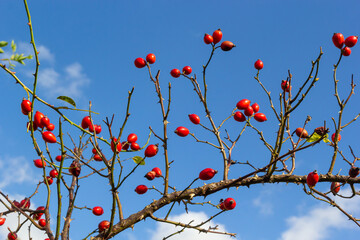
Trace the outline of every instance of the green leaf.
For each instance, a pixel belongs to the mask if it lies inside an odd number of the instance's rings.
[[[329,137],[327,133],[324,137],[323,141],[326,143],[331,143],[329,139],[327,138]]]
[[[56,98],[64,101],[70,104],[76,108],[76,103],[75,102],[72,98],[65,96],[60,96]]]
[[[314,142],[319,140],[320,138],[321,140],[321,136],[315,132],[305,141],[310,142]]]
[[[0,47],[0,53],[4,53],[4,52]]]
[[[0,47],[4,47],[8,45],[8,42],[4,41],[0,41]]]
[[[15,52],[16,50],[16,45],[14,41],[15,40],[12,40],[11,45],[12,51]]]
[[[142,157],[138,156],[136,156],[132,158],[133,160],[136,164],[145,165],[145,162]]]

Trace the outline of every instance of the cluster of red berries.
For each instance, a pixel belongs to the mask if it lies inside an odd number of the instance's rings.
[[[303,128],[300,128],[300,127],[296,129],[295,132],[298,137],[303,138],[308,138],[309,136],[308,132]],[[333,133],[331,137],[333,143],[334,141],[335,143],[335,133]],[[337,141],[338,143],[341,139],[341,136],[339,132]]]
[[[219,208],[222,210],[231,210],[235,208],[236,206],[236,201],[232,198],[226,198],[225,200],[221,199],[220,201]]]
[[[84,130],[85,129],[89,128],[89,131],[93,133],[95,130],[96,134],[100,134],[102,130],[101,125],[99,125],[93,124],[91,119],[90,116],[86,116],[82,119],[81,126]]]
[[[146,61],[144,58],[140,58],[140,57],[135,59],[134,63],[137,68],[142,68],[146,66],[147,62],[150,64],[151,64],[155,63],[156,59],[156,56],[153,54],[151,53],[146,56]]]
[[[175,78],[176,78],[180,77],[181,73],[182,72],[178,69],[173,69],[170,71],[170,75]],[[184,68],[183,66],[182,73],[182,74],[187,75],[191,74],[192,72],[192,68],[189,66],[185,66]]]
[[[204,36],[204,42],[207,44],[211,44],[214,46],[221,41],[223,34],[221,30],[222,29],[217,29],[219,30],[215,30],[212,35],[206,34]],[[230,51],[236,45],[229,41],[223,41],[220,46],[223,51]]]
[[[161,177],[162,175],[161,169],[157,167],[155,167],[144,176],[146,178],[151,181],[156,177],[157,178]],[[145,185],[139,185],[135,188],[135,192],[138,194],[144,194],[148,191],[148,187]]]
[[[351,47],[355,46],[358,40],[358,36],[350,36],[345,39],[344,38],[343,34],[339,33],[334,33],[332,39],[333,42],[335,46],[341,50],[343,56],[349,56],[351,53]],[[345,46],[345,47],[342,46],[346,45]]]
[[[312,172],[310,172],[307,176],[307,180],[306,178],[307,184],[310,188],[316,187],[315,186],[319,180],[319,176],[316,170]],[[340,183],[338,182],[332,182],[331,187],[330,185],[330,190],[335,196],[340,190]]]
[[[243,99],[239,101],[236,106],[239,110],[244,110],[244,115],[242,112],[238,111],[234,113],[234,119],[239,122],[243,122],[246,121],[246,117],[244,116],[248,116],[249,117],[254,115],[254,119],[259,122],[263,122],[267,120],[266,116],[262,113],[258,113],[259,109],[259,105],[256,103],[255,103],[250,106],[251,101],[247,99]]]
[[[130,133],[132,134],[129,134],[126,141],[121,142],[121,144],[117,144],[116,148],[119,153],[121,150],[128,151],[129,147],[134,151],[138,151],[140,149],[140,145],[136,142],[138,139],[137,135],[134,133]],[[112,151],[115,151],[115,143],[117,142],[117,138],[113,137],[113,142],[112,140],[111,147]]]

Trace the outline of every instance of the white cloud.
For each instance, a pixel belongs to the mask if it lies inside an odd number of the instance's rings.
[[[52,88],[54,88],[59,81],[59,74],[52,68],[48,68],[41,70],[39,73],[39,80],[38,82],[40,86],[51,89]]]
[[[173,236],[170,240],[182,240],[186,239],[207,240],[224,240],[235,239],[225,235],[220,234],[208,233],[199,233],[199,231],[191,229],[187,229],[179,234]],[[182,229],[182,227],[176,227],[170,224],[157,222],[155,231],[149,229],[150,235],[150,240],[157,240],[162,239],[165,237]],[[203,212],[189,212],[189,214],[185,213],[168,218],[173,221],[185,223],[189,223],[192,221],[191,225],[195,225],[205,221],[210,218]],[[212,221],[208,223],[203,225],[202,228],[207,229],[211,226],[212,227],[217,226],[218,228],[216,231],[226,232],[225,226],[221,224]]]
[[[24,157],[10,157],[6,156],[8,157],[0,157],[0,172],[1,178],[0,185],[0,189],[3,189],[11,184],[21,184],[25,182],[30,183],[36,183],[34,175],[32,169],[33,168],[29,163],[29,159],[25,159]]]
[[[273,214],[273,204],[268,200],[272,198],[271,197],[272,191],[264,190],[265,191],[261,191],[259,196],[253,200],[252,204],[259,209],[259,212],[264,215],[269,215]]]
[[[325,204],[321,204],[316,207],[308,211],[308,213],[304,215],[298,216],[292,216],[286,220],[289,227],[286,231],[281,234],[280,240],[299,240],[308,239],[315,240],[328,239],[331,235],[332,231],[337,231],[340,229],[347,229],[355,227],[355,223],[351,223],[345,215],[336,208]],[[359,214],[360,199],[356,197],[352,199],[342,199],[336,196],[335,200],[341,207],[350,213],[354,214],[355,213]],[[341,194],[347,196],[351,195],[349,189],[341,190]]]
[[[55,59],[54,55],[52,54],[48,48],[43,45],[36,45],[38,53],[39,51],[38,58],[39,56],[39,61],[45,61],[49,63],[54,63]],[[21,54],[22,53],[26,56],[30,55],[34,56],[34,53],[33,48],[31,44],[26,42],[18,42],[20,43],[15,42],[17,45],[17,53]]]

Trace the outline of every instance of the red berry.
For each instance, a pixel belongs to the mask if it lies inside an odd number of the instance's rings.
[[[189,134],[189,130],[185,127],[180,126],[180,127],[177,128],[174,132],[179,136],[184,137],[188,135]]]
[[[155,177],[157,177],[157,178],[162,176],[162,173],[160,168],[156,167],[151,170],[155,172]]]
[[[243,122],[247,119],[246,118],[242,112],[235,112],[234,117],[235,120],[239,122]]]
[[[207,44],[209,44],[213,42],[213,37],[211,35],[207,34],[205,34],[204,37],[204,42]]]
[[[230,210],[234,209],[236,205],[236,201],[232,198],[228,198],[224,200],[224,206],[226,210]]]
[[[132,143],[136,142],[138,138],[136,134],[132,133],[128,135],[127,140],[128,143]]]
[[[1,226],[5,223],[6,219],[7,218],[2,218],[1,216],[0,221],[0,226]]]
[[[215,30],[212,35],[213,39],[213,43],[216,44],[221,41],[223,33],[222,35],[222,33],[220,29],[216,30]]]
[[[102,159],[100,155],[99,154],[95,154],[94,157],[93,157],[95,161],[102,161]]]
[[[359,175],[360,169],[358,167],[352,166],[349,171],[349,176],[353,178],[357,177]]]
[[[151,171],[147,173],[146,174],[144,177],[151,181],[152,180],[155,178],[156,174],[154,171]]]
[[[340,183],[338,182],[332,182],[330,189],[334,196],[335,195],[340,191]]]
[[[332,39],[333,42],[336,47],[341,49],[343,45],[345,40],[344,41],[344,36],[340,33],[334,33]]]
[[[90,116],[87,116],[83,118],[81,124],[81,125],[83,129],[87,129],[91,124],[91,121]]]
[[[44,161],[41,160],[43,159],[35,159],[37,160],[33,160],[35,166],[39,168],[44,168],[46,166],[46,162]]]
[[[204,180],[209,180],[213,178],[217,172],[217,171],[211,168],[207,168],[203,170],[199,173],[199,179]]]
[[[265,115],[266,114],[261,113],[257,113],[254,115],[254,119],[259,122],[263,122],[268,120],[267,119]]]
[[[176,78],[180,77],[181,73],[179,69],[172,69],[170,73],[172,77]]]
[[[155,156],[158,152],[158,146],[156,145],[149,145],[146,149],[144,154],[145,154],[146,157],[151,157]]]
[[[138,185],[135,190],[135,192],[139,194],[143,194],[147,192],[148,188],[146,185]]]
[[[30,199],[28,198],[23,199],[20,203],[20,207],[23,208],[29,208],[31,204],[30,201]]]
[[[44,116],[41,120],[41,122],[42,126],[46,126],[44,127],[48,126],[49,123],[50,125],[50,119],[48,117]]]
[[[43,140],[48,143],[56,143],[57,141],[56,137],[55,136],[52,132],[48,131],[44,132],[43,131],[42,136]]]
[[[61,162],[62,161],[62,157],[63,156],[60,155],[56,156],[55,160],[56,158],[56,161]]]
[[[97,126],[90,123],[89,128],[89,130],[92,134],[95,130],[95,127]]]
[[[96,148],[93,148],[92,151],[93,154],[97,154],[97,152]]]
[[[40,219],[41,217],[44,213],[37,213],[33,215],[33,218],[36,220]],[[45,209],[45,207],[43,206],[41,206],[37,208],[36,211],[44,211]]]
[[[219,208],[222,210],[226,210],[225,207],[224,202],[222,202],[219,204]]]
[[[47,176],[46,178],[49,186],[50,185],[53,183],[53,178],[49,176]],[[45,184],[45,181],[44,182]]]
[[[29,100],[23,99],[23,101],[21,103],[21,109],[23,114],[26,115],[30,112],[31,112],[31,108],[32,104]]]
[[[285,80],[282,80],[281,85],[282,90],[286,92],[289,92],[291,88],[290,83],[289,85],[289,81]]]
[[[156,56],[153,54],[151,53],[146,56],[146,61],[151,64],[155,63],[156,59]]]
[[[260,70],[262,69],[264,65],[262,61],[259,59],[254,63],[254,65],[255,69]]]
[[[185,66],[183,69],[183,73],[186,75],[187,75],[191,74],[192,70],[193,69],[189,66]]]
[[[236,106],[237,106],[238,109],[243,110],[247,108],[249,105],[250,107],[250,100],[246,99],[243,99],[239,101]]]
[[[142,68],[146,66],[146,61],[142,58],[136,58],[134,62],[135,66],[138,68]]]
[[[254,111],[251,106],[249,106],[244,110],[244,114],[247,116],[252,116],[254,113]]]
[[[331,137],[333,143],[334,141],[335,143],[335,133],[333,133]],[[341,136],[342,135],[338,134],[338,138],[337,142],[339,142],[341,140]]]
[[[49,123],[46,127],[47,130],[49,131],[53,131],[55,129],[55,125],[51,123]]]
[[[117,142],[117,138],[113,137],[113,139],[111,143],[111,147],[112,151],[115,151],[115,143]],[[121,143],[117,143],[117,144],[116,148],[119,153],[122,149],[122,145]]]
[[[347,47],[351,47],[355,46],[358,40],[358,36],[350,36],[345,39],[345,44]]]
[[[102,130],[101,125],[94,125],[95,130],[96,134],[100,134]]]
[[[80,163],[75,160],[71,163],[71,164],[69,168],[69,172],[74,176],[77,177],[79,176],[81,171],[81,167]]]
[[[195,124],[199,124],[200,123],[200,119],[198,115],[194,114],[189,114],[188,116],[191,122]]]
[[[127,151],[130,146],[129,143],[128,143],[125,141],[121,143],[122,147],[122,151],[123,150]]]
[[[41,121],[41,120],[44,116],[41,112],[37,111],[35,114],[34,119],[34,121],[38,127],[43,128],[44,126]]]
[[[52,178],[56,178],[58,175],[58,171],[56,169],[52,169],[49,174]]]
[[[307,138],[308,136],[308,132],[303,128],[297,128],[295,131],[296,135],[299,137],[303,138]]]
[[[134,143],[131,143],[130,148],[135,151],[139,150],[140,148],[139,144],[135,143],[137,142],[132,142]]]
[[[8,237],[8,240],[17,240],[18,238],[16,233],[14,232],[10,232],[7,237]]]
[[[318,175],[316,170],[314,171],[309,173],[307,177],[307,181],[306,179],[308,185],[310,188],[315,186],[319,180],[319,175]]]
[[[260,107],[258,107],[260,106],[256,103],[252,104],[251,106],[253,109],[254,113],[257,113],[258,112]]]
[[[17,208],[21,208],[21,207],[20,203],[15,200],[14,199],[13,203]]]
[[[99,206],[97,206],[92,209],[93,214],[97,216],[101,216],[104,212],[103,208]]]
[[[342,50],[342,55],[345,56],[349,56],[351,53],[351,49],[348,47],[344,47]]]
[[[235,44],[233,44],[233,43],[229,41],[225,41],[221,43],[221,49],[224,51],[230,51],[234,46],[235,48]]]
[[[40,219],[38,222],[38,223],[41,227],[45,227],[46,225],[46,220],[44,219]]]
[[[100,222],[98,226],[99,230],[99,232],[102,232],[110,227],[110,222],[106,220],[105,220],[101,222]]]
[[[33,131],[36,131],[38,127],[37,126],[35,122],[33,120]],[[30,122],[27,122],[27,129],[30,129]]]

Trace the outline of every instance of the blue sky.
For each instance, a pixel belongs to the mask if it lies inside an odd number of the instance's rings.
[[[172,103],[169,119],[169,155],[173,162],[170,182],[179,189],[188,185],[203,168],[210,167],[221,170],[222,160],[217,151],[188,137],[180,138],[171,132],[179,126],[185,126],[202,139],[215,142],[214,138],[188,121],[188,114],[195,113],[205,122],[205,113],[189,82],[183,77],[175,79],[170,76],[169,70],[189,65],[199,77],[210,53],[210,47],[203,43],[203,35],[221,27],[224,39],[234,42],[237,47],[229,52],[217,51],[207,71],[210,110],[217,124],[227,117],[240,99],[247,98],[260,105],[260,112],[267,114],[268,122],[255,124],[263,133],[270,143],[274,142],[277,123],[267,101],[267,97],[254,79],[256,72],[252,64],[259,58],[265,63],[260,78],[277,103],[281,80],[286,78],[288,69],[293,73],[293,89],[298,89],[308,74],[313,60],[318,56],[321,46],[324,53],[320,66],[319,80],[307,99],[292,116],[291,125],[293,129],[302,125],[307,115],[312,116],[309,129],[321,126],[325,120],[331,132],[335,131],[330,117],[337,117],[338,108],[333,93],[332,69],[338,58],[339,51],[330,40],[334,32],[342,32],[344,36],[359,35],[360,25],[358,20],[360,3],[356,1],[272,1],[176,1],[52,1],[38,0],[29,3],[41,65],[38,94],[55,106],[63,104],[56,97],[63,94],[74,98],[79,108],[86,109],[90,100],[93,110],[101,113],[93,119],[98,123],[115,113],[114,130],[121,126],[126,108],[127,92],[135,86],[130,110],[131,114],[124,135],[134,132],[139,136],[139,144],[145,144],[150,125],[157,133],[162,130],[160,110],[154,88],[145,69],[136,69],[134,59],[152,53],[158,58],[151,71],[161,70],[160,79],[162,89],[165,96],[168,82],[172,84]],[[230,232],[235,232],[241,240],[335,239],[357,237],[359,229],[333,208],[304,194],[301,186],[288,184],[270,184],[220,192],[206,199],[216,203],[222,198],[233,197],[237,202],[237,208],[219,216],[213,225],[218,224]],[[17,200],[32,194],[43,172],[31,165],[36,156],[25,128],[27,118],[21,114],[19,104],[26,93],[3,71],[0,75],[3,101],[0,101],[3,116],[0,120],[0,189]],[[75,213],[71,226],[76,230],[71,233],[71,239],[79,239],[97,227],[98,222],[109,217],[109,187],[103,179],[94,177],[81,183],[79,205],[91,207],[101,205],[107,210],[103,216],[97,217],[83,210]],[[29,35],[25,10],[22,1],[3,1],[1,5],[1,41],[16,41],[20,52],[30,53]],[[153,191],[141,196],[134,194],[133,190],[139,183],[161,187],[160,179],[150,183],[141,176],[156,166],[163,168],[162,154],[158,154],[130,178],[128,185],[120,190],[126,217],[160,196]],[[322,174],[327,171],[333,150],[322,142],[320,145],[298,154],[295,174],[304,175],[316,169]],[[233,153],[233,158],[240,161],[249,161],[259,167],[268,161],[269,155],[255,132],[248,128]],[[338,71],[340,93],[343,98],[348,95],[351,73],[358,82],[360,55],[359,46],[355,46],[351,55],[343,58]],[[145,235],[152,239],[160,239],[158,232],[166,234],[172,227],[159,225],[148,219],[114,239],[140,240]],[[359,146],[356,136],[360,129],[356,122],[343,130],[340,147],[351,160],[348,145],[352,146],[356,154]],[[190,216],[184,216],[182,206],[174,209],[174,219],[203,219],[217,212],[208,207],[192,207]],[[30,60],[26,66],[16,66],[16,72],[26,84],[31,84],[34,64]],[[351,120],[359,111],[359,97],[355,94],[347,106],[344,116],[344,122]],[[359,199],[347,201],[338,200],[356,216],[360,216]],[[234,136],[243,125],[230,119],[224,127]],[[236,177],[250,170],[242,165],[231,168],[230,177]],[[59,116],[38,103],[36,109],[46,113],[55,124]],[[33,205],[44,205],[45,189],[41,188],[38,195],[33,198]],[[334,171],[346,174],[349,168],[339,157]],[[229,239],[194,233],[185,239]],[[80,123],[84,113],[66,112],[71,119]],[[318,190],[327,191],[330,184],[318,184]],[[52,155],[57,155],[58,147],[51,146]],[[76,139],[81,132],[74,130],[71,135]],[[103,123],[103,137],[109,136]],[[72,131],[68,124],[64,124],[65,131]],[[5,227],[0,228],[0,235],[6,233]],[[129,153],[122,158],[133,157],[135,153]],[[158,216],[163,216],[167,210],[157,212]],[[157,139],[152,136],[151,143],[158,143]],[[220,173],[213,181],[221,180]]]

